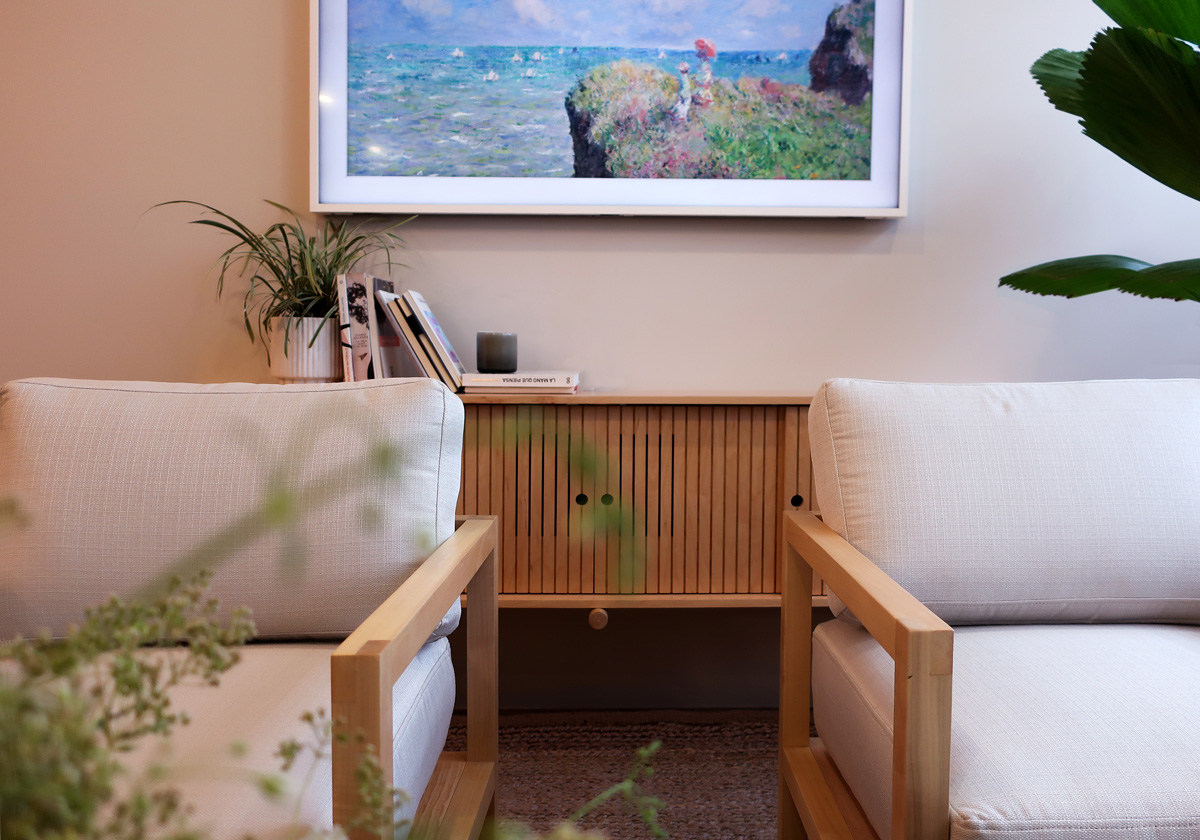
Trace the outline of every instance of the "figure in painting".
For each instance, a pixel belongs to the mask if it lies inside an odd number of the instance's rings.
[[[689,63],[681,62],[677,68],[679,75],[679,91],[677,100],[672,110],[673,118],[678,122],[686,122],[692,98],[692,87]]]
[[[700,38],[695,41],[697,59],[700,63],[695,82],[696,90],[692,97],[693,104],[703,107],[712,103],[713,99],[711,88],[713,80],[713,75],[710,60],[716,56],[716,48],[711,40],[704,38]]]

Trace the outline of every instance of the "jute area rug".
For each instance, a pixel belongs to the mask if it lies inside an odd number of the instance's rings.
[[[676,840],[772,840],[776,837],[777,757],[777,713],[773,711],[559,712],[502,715],[499,723],[500,759],[497,807],[501,819],[517,821],[544,833],[600,792],[623,779],[637,749],[657,740],[663,742],[654,762],[655,774],[643,784],[646,792],[665,801],[659,824]],[[620,803],[613,800],[581,822],[580,827],[602,833],[611,840],[640,840],[653,836],[641,821]],[[461,749],[464,727],[457,717],[451,729],[450,749]]]

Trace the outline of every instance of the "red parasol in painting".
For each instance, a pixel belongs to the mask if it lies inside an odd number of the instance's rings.
[[[694,42],[698,53],[703,53],[707,58],[714,58],[717,52],[714,44],[709,39],[703,38],[699,38]]]

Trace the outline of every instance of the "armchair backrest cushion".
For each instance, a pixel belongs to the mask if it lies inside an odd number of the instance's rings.
[[[443,385],[423,378],[314,386],[230,384],[210,385],[41,379],[14,381],[0,388],[0,499],[15,499],[20,523],[0,529],[0,640],[47,629],[58,636],[90,606],[110,596],[135,594],[177,560],[220,535],[233,538],[228,551],[220,543],[197,563],[213,570],[212,592],[225,606],[249,605],[262,638],[337,638],[349,633],[453,531],[459,481],[464,407]],[[379,455],[391,446],[399,453],[396,470],[382,471]]]
[[[823,384],[810,409],[810,433],[817,501],[824,521],[950,624],[1107,621],[1196,622],[1200,619],[1200,380],[1152,380],[1011,384],[916,384],[839,379]],[[845,608],[835,597],[832,604],[838,614]]]

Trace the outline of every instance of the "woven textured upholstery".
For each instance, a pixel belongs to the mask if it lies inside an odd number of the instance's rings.
[[[839,379],[823,385],[810,408],[810,433],[817,499],[824,521],[948,623],[1121,621],[1196,622],[1200,616],[1200,380],[1179,380],[967,385],[928,385]],[[835,612],[844,608],[834,597]]]
[[[267,503],[277,491],[317,487],[328,491],[329,500],[229,553],[216,567],[211,591],[226,605],[250,605],[261,638],[344,637],[405,580],[434,547],[451,534],[459,487],[463,404],[441,384],[422,379],[314,386],[212,385],[46,380],[13,381],[0,389],[0,498],[14,495],[26,523],[0,537],[0,639],[48,628],[58,635],[87,607],[109,596],[133,593],[183,554]],[[369,454],[382,441],[398,447],[402,458],[398,475],[383,481]]]
[[[1200,628],[1185,626],[1123,625],[968,626],[955,629],[950,782],[951,840],[1060,840],[1085,837],[1092,840],[1194,840],[1200,833],[1200,716],[1196,712],[1200,688]],[[814,719],[823,742],[882,839],[890,838],[894,670],[892,660],[859,624],[840,619],[822,623],[813,636]]]

